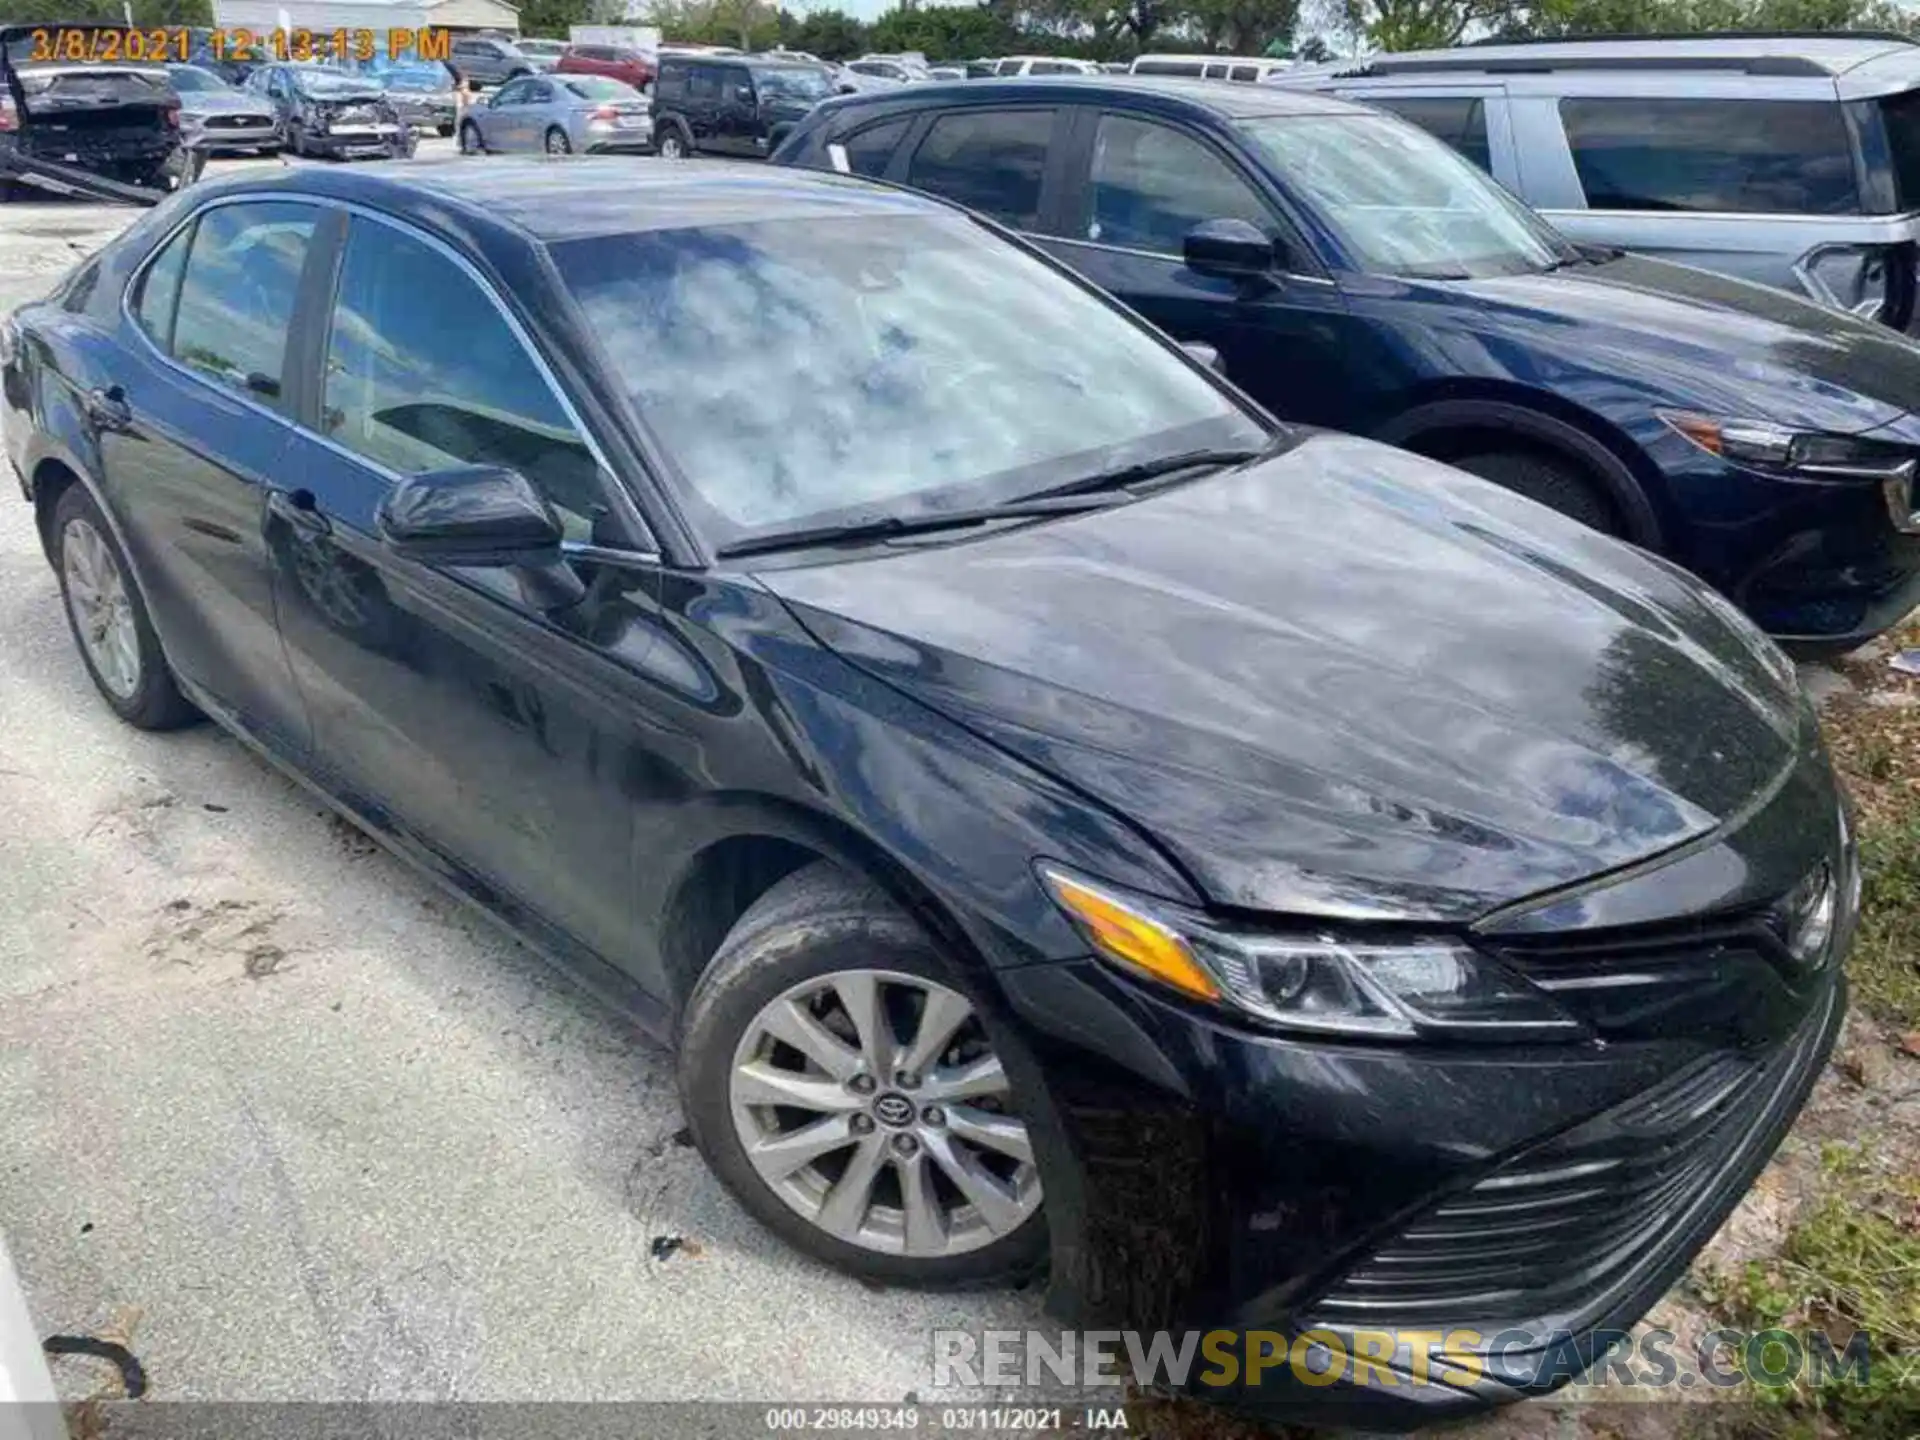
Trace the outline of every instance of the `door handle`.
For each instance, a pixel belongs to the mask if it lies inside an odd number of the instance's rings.
[[[269,490],[266,501],[269,513],[285,523],[294,531],[309,538],[330,534],[331,526],[327,517],[318,510],[316,499],[310,490],[303,488],[289,490]]]
[[[90,422],[98,429],[122,431],[131,428],[133,419],[132,410],[126,399],[124,388],[117,383],[107,387],[89,390],[84,397],[83,408]]]

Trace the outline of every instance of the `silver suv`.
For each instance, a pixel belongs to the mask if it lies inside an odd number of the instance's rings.
[[[1801,292],[1816,301],[1907,329],[1914,318],[1920,214],[1920,45],[1898,35],[1825,33],[1477,44],[1450,50],[1397,53],[1276,73],[1264,83],[1315,89],[1386,108],[1429,130],[1472,159],[1576,241],[1621,247]]]

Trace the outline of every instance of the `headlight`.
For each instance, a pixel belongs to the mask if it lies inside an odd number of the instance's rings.
[[[1807,968],[1816,968],[1826,960],[1833,937],[1839,896],[1830,867],[1823,863],[1807,875],[1787,897],[1784,906],[1785,929],[1784,940],[1795,961]]]
[[[1541,992],[1463,943],[1446,938],[1348,939],[1328,934],[1271,935],[1231,926],[1042,864],[1038,871],[1049,893],[1101,958],[1124,972],[1174,990],[1191,1000],[1230,1008],[1289,1030],[1400,1040],[1426,1035],[1496,1039],[1565,1038],[1582,1033],[1582,1026]]]
[[[1797,431],[1766,421],[1711,417],[1691,412],[1663,410],[1656,412],[1669,427],[1706,452],[1750,468],[1812,480],[1871,480],[1906,479],[1913,473],[1916,457],[1906,448],[1857,437]]]

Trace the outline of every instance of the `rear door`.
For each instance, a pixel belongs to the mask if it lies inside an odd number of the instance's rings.
[[[694,146],[701,150],[725,152],[725,143],[719,133],[719,115],[723,76],[721,67],[709,63],[695,62],[688,65],[685,97],[680,109],[691,131]]]
[[[302,202],[253,200],[212,206],[181,228],[137,277],[131,295],[137,331],[123,378],[89,400],[98,431],[104,485],[121,518],[170,660],[185,678],[210,694],[241,728],[277,752],[297,756],[309,747],[308,724],[276,626],[271,535],[293,439],[288,382],[288,341],[298,297],[322,278],[310,263],[322,210]]]

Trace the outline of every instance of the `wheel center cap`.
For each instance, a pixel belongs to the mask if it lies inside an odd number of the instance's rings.
[[[913,1121],[916,1112],[913,1103],[903,1095],[895,1092],[884,1092],[873,1101],[872,1109],[875,1116],[882,1124],[894,1128],[903,1128]]]

